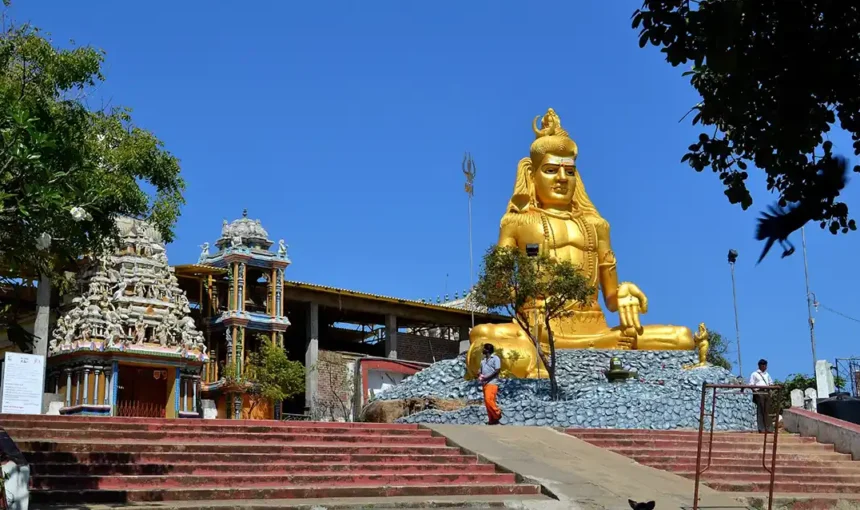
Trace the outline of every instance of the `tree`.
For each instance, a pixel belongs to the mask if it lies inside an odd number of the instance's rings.
[[[486,252],[474,295],[477,303],[492,310],[503,310],[510,314],[535,345],[536,350],[549,375],[551,398],[555,401],[558,397],[558,387],[556,375],[556,351],[551,322],[575,314],[576,303],[588,303],[595,295],[595,290],[575,265],[567,261],[560,261],[542,254],[532,257],[514,247],[493,246]],[[540,335],[532,331],[535,325],[544,329],[550,353],[548,359],[539,340]],[[524,312],[525,307],[535,305],[540,309],[539,317],[535,320]]]
[[[860,155],[860,38],[860,6],[855,2],[820,0],[772,0],[750,1],[726,0],[644,0],[642,7],[633,14],[633,28],[640,28],[640,48],[650,44],[659,47],[672,67],[692,62],[692,69],[684,74],[701,96],[701,102],[692,107],[692,123],[714,128],[700,134],[681,160],[700,172],[709,167],[723,182],[728,200],[746,210],[754,203],[746,185],[750,163],[765,171],[768,190],[777,191],[782,208],[789,203],[816,204],[810,218],[834,233],[857,229],[855,221],[848,218],[848,206],[834,200],[839,196],[838,183],[821,182],[817,177],[832,161],[831,144],[827,144],[826,135],[836,124],[852,135],[854,155]],[[860,164],[853,171],[860,172]]]
[[[260,345],[259,350],[250,354],[248,358],[248,363],[244,366],[246,380],[251,383],[248,392],[250,400],[249,418],[254,408],[263,401],[268,401],[276,405],[304,391],[305,385],[305,372],[302,363],[290,360],[285,350],[273,344],[267,335],[260,335]]]
[[[87,100],[97,83],[104,79],[101,69],[105,53],[92,47],[57,49],[39,29],[25,25],[10,27],[0,34],[0,206],[0,270],[6,275],[2,283],[12,286],[19,284],[18,275],[57,275],[86,255],[100,252],[118,242],[115,217],[125,215],[148,220],[159,231],[166,242],[173,240],[173,226],[179,215],[184,187],[178,160],[163,148],[163,143],[151,133],[135,126],[128,108],[88,109]]]
[[[729,349],[729,343],[719,332],[708,329],[709,349],[707,355],[707,362],[712,365],[722,367],[731,372],[732,365],[726,357]]]

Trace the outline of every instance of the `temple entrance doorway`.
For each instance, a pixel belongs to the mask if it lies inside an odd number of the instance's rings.
[[[116,416],[132,417],[165,418],[168,398],[168,370],[163,368],[138,366],[121,364],[119,370],[116,406]]]

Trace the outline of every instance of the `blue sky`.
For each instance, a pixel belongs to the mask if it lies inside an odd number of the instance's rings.
[[[769,358],[774,376],[812,369],[799,232],[793,237],[799,254],[781,261],[777,255],[755,267],[761,246],[752,239],[757,211],[771,202],[760,172],[753,172],[754,208],[745,212],[727,202],[716,175],[696,173],[678,161],[699,132],[680,119],[698,99],[693,88],[652,49],[640,49],[629,20],[638,0],[513,2],[488,1],[258,2],[65,2],[16,0],[12,11],[17,21],[30,21],[50,32],[58,43],[90,44],[107,50],[106,81],[91,97],[93,107],[106,103],[133,107],[136,123],[155,132],[182,162],[188,199],[168,253],[172,264],[196,262],[200,244],[217,239],[222,219],[236,219],[246,207],[251,217],[260,218],[274,239],[285,238],[294,264],[286,271],[289,279],[410,298],[431,298],[469,286],[467,203],[460,166],[464,150],[471,151],[478,167],[473,208],[475,262],[496,239],[499,221],[512,190],[517,160],[529,154],[531,119],[553,106],[580,148],[579,166],[591,198],[611,224],[621,280],[635,281],[649,296],[651,309],[645,321],[695,326],[700,320],[735,341],[727,249],[738,249],[737,281],[744,372],[750,372],[759,357]],[[822,305],[858,318],[855,290],[860,268],[852,259],[860,246],[860,233],[835,237],[812,225],[807,232],[812,287]],[[831,360],[860,353],[854,346],[860,324],[823,309],[816,316],[818,356]],[[844,195],[860,214],[860,186],[854,185]],[[831,136],[837,149],[848,154],[851,140],[842,133]]]

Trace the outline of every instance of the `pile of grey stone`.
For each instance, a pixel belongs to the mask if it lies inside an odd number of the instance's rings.
[[[558,352],[557,373],[561,399],[554,402],[550,400],[548,380],[500,379],[497,400],[503,411],[502,424],[592,428],[660,429],[681,429],[698,428],[703,383],[736,384],[738,378],[722,367],[684,368],[696,362],[695,353],[690,351],[645,351],[567,350]],[[382,400],[395,400],[419,397],[467,400],[482,400],[481,388],[476,381],[465,381],[465,356],[438,362],[380,393],[376,398]],[[715,430],[755,430],[755,410],[750,392],[742,393],[737,390],[720,390],[715,419]],[[484,407],[472,405],[455,411],[426,410],[397,420],[406,423],[479,424],[486,423],[487,417]],[[636,373],[636,377],[620,382],[609,382],[605,375],[612,357],[620,358],[624,368]],[[710,412],[710,396],[706,401],[706,412]]]

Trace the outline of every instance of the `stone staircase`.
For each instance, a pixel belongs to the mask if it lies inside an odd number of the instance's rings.
[[[35,504],[109,504],[193,501],[404,497],[534,495],[541,493],[539,485],[517,483],[515,474],[497,472],[495,465],[479,461],[477,457],[445,444],[447,440],[415,425],[213,420],[165,420],[157,419],[0,415],[0,422],[31,464],[31,501]]]
[[[821,444],[814,439],[784,432],[779,433],[774,493],[809,494],[830,494],[860,500],[860,462],[853,461],[850,455],[835,452],[833,445]],[[617,430],[609,429],[568,429],[567,433],[592,444],[626,456],[644,465],[671,472],[691,479],[695,479],[698,431]],[[736,432],[714,432],[711,466],[702,474],[701,481],[715,490],[742,493],[768,493],[770,476],[762,466],[763,434]],[[707,436],[706,432],[702,455],[702,468],[708,465]],[[769,468],[773,435],[768,435],[767,464]]]

